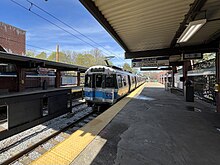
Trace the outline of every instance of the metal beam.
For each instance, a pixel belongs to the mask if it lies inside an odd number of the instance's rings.
[[[107,20],[99,10],[96,6],[94,2],[91,0],[80,0],[80,1],[85,7],[96,19],[108,32],[118,43],[125,51],[129,51],[128,47],[126,45],[123,41],[115,31],[108,21]]]
[[[191,46],[182,47],[166,48],[162,49],[148,50],[144,51],[130,52],[125,52],[125,57],[126,59],[150,57],[156,57],[160,56],[167,57],[174,55],[179,55],[183,53],[204,53],[217,52],[218,50],[218,46],[217,42],[215,43],[206,44]]]
[[[63,63],[51,61],[40,59],[24,56],[22,55],[14,54],[3,52],[0,51],[0,61],[4,63],[8,63],[15,64],[22,67],[27,68],[34,68],[38,66],[49,68],[58,69],[61,71],[76,71],[80,70],[82,71],[86,71],[88,68],[81,66],[74,65]]]
[[[172,66],[183,66],[183,61],[179,61],[175,62],[170,62],[169,65]]]
[[[128,59],[136,58],[151,57],[157,57],[161,56],[168,57],[171,55],[177,55],[181,53],[176,49],[174,48],[164,48],[166,49],[162,49],[148,50],[144,51],[130,52],[125,52],[125,58]]]
[[[184,20],[183,21],[180,25],[179,28],[176,33],[170,45],[171,49],[173,47],[175,47],[177,40],[183,32],[185,30],[186,26],[187,23],[194,20],[196,16],[199,12],[206,2],[208,0],[195,0],[193,4],[191,6],[188,12],[185,16]]]
[[[140,71],[151,71],[162,70],[160,71],[165,70],[172,70],[172,68],[170,67],[168,68],[140,68]]]

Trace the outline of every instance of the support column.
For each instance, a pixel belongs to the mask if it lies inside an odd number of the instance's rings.
[[[77,86],[80,86],[80,72],[78,70],[77,75]]]
[[[17,66],[17,91],[20,92],[24,91],[25,89],[25,69],[19,66]]]
[[[215,108],[217,108],[217,112],[220,112],[220,51],[218,52],[216,52],[216,63],[215,61],[216,69],[216,103],[217,107]]]
[[[193,85],[189,82],[186,81],[188,80],[188,78],[187,73],[190,68],[191,68],[191,64],[190,61],[186,61],[184,62],[183,71],[183,78],[184,80],[183,85],[185,101],[190,102],[194,102],[194,89]],[[187,86],[184,85],[186,84]],[[187,84],[185,83],[187,82]]]
[[[190,62],[188,61],[184,61],[183,68],[183,79],[184,79],[183,83],[186,83],[184,82],[188,79],[187,75],[188,69],[190,65]]]
[[[55,87],[58,88],[61,86],[61,71],[60,70],[56,70],[56,74],[55,83]]]
[[[175,78],[174,78],[176,71],[176,66],[172,66],[172,82],[171,86],[174,87],[175,87]]]

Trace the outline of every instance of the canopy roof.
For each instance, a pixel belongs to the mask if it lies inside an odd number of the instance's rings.
[[[34,58],[20,55],[13,54],[2,52],[0,52],[0,62],[3,63],[10,63],[18,65],[22,67],[29,68],[34,68],[38,66],[42,67],[49,68],[57,69],[61,71],[76,71],[85,72],[88,68],[82,66],[74,65],[63,63],[51,61]]]
[[[121,46],[126,51],[125,56],[127,58],[134,58],[158,56],[168,56],[180,54],[183,52],[210,52],[217,51],[219,46],[217,42],[219,40],[220,32],[220,0],[79,0],[112,36]],[[190,22],[198,19],[207,19],[207,23],[187,42],[183,44],[177,44],[177,40]]]

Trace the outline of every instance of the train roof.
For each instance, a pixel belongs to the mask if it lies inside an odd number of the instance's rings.
[[[122,69],[118,67],[112,66],[114,67],[109,66],[105,66],[97,65],[98,66],[93,66],[86,70],[88,71],[84,72],[87,74],[92,73],[104,72],[115,73],[124,73],[135,76],[137,75],[131,73],[127,71],[125,71]]]

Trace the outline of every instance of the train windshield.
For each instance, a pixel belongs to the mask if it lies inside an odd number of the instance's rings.
[[[95,77],[95,81],[96,87],[102,87],[103,79],[103,78],[102,74],[97,74]]]
[[[105,87],[108,88],[114,88],[115,86],[115,76],[113,75],[106,75],[105,80],[106,80],[105,83]]]
[[[117,76],[113,74],[113,75],[96,74],[95,74],[91,75],[85,75],[85,87],[89,87],[92,88],[90,87],[105,88],[117,88],[116,77]]]
[[[92,87],[92,76],[90,75],[85,75],[85,87]]]

